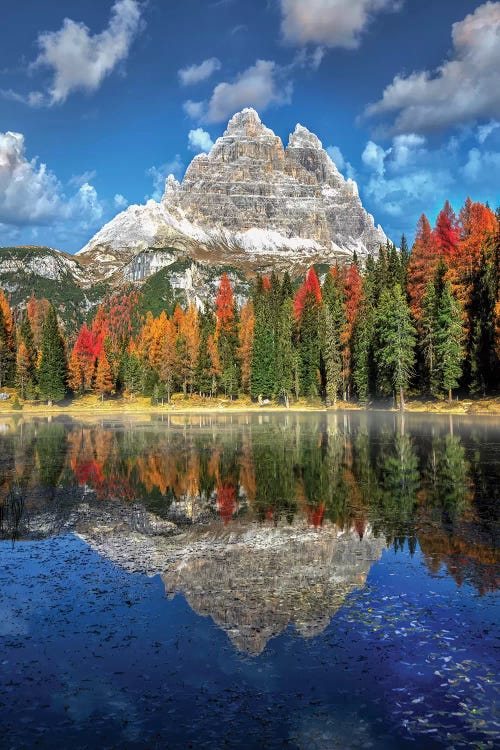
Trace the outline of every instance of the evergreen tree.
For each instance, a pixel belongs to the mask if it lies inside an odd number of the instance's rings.
[[[400,283],[404,291],[407,287],[408,273],[408,269],[410,258],[410,252],[405,235],[403,234],[401,238],[400,249],[400,255],[401,275],[399,283]]]
[[[450,282],[447,282],[439,301],[437,322],[438,322],[435,347],[436,355],[436,365],[439,375],[440,384],[443,390],[448,393],[449,402],[452,400],[452,389],[457,387],[462,374],[462,362],[464,357],[463,346],[463,326],[460,306],[452,294]]]
[[[325,386],[327,403],[335,405],[341,392],[343,376],[343,339],[342,335],[346,325],[346,318],[344,306],[344,293],[339,275],[328,272],[323,287],[323,301],[321,327],[321,344],[322,356],[324,364],[326,381]]]
[[[495,306],[497,291],[496,267],[486,255],[484,246],[480,255],[479,265],[475,267],[472,276],[472,288],[470,302],[467,316],[470,323],[469,339],[467,348],[468,352],[467,368],[469,373],[470,390],[473,395],[485,394],[488,388],[496,386],[495,325]]]
[[[200,317],[200,350],[195,380],[196,388],[201,395],[211,394],[213,377],[211,371],[212,367],[212,363],[208,347],[209,338],[214,336],[215,328],[215,321],[213,311],[207,303]]]
[[[260,276],[257,280],[254,292],[254,300],[255,321],[253,354],[251,372],[251,397],[256,398],[260,395],[268,398],[272,396],[276,386],[276,354],[274,332],[274,323],[271,319],[271,307],[269,293],[265,288]]]
[[[274,392],[277,397],[283,397],[287,405],[293,391],[294,381],[294,364],[295,360],[293,344],[293,299],[288,295],[283,301],[280,312],[279,319],[276,353],[275,382]]]
[[[415,359],[414,351],[415,343],[415,330],[412,323],[410,310],[400,285],[396,284],[392,289],[386,289],[382,293],[376,313],[377,358],[379,369],[379,383],[383,392],[392,387],[399,396],[400,408],[404,409],[404,395],[409,385]]]
[[[140,393],[142,386],[142,371],[141,364],[137,355],[135,352],[128,352],[126,351],[122,357],[121,370],[121,376],[120,378],[127,390],[132,394]]]
[[[60,332],[54,307],[50,305],[42,328],[41,347],[41,356],[38,376],[40,396],[48,401],[49,406],[55,401],[59,401],[64,398],[66,390],[66,361],[64,343]]]
[[[33,399],[36,397],[36,355],[32,330],[28,316],[26,314],[19,328],[18,339],[18,347],[16,359],[16,384],[20,392],[22,398]]]
[[[300,321],[299,334],[300,380],[300,386],[301,394],[307,397],[313,397],[319,395],[320,385],[320,342],[319,338],[320,318],[320,312],[321,308],[313,292],[307,292]]]
[[[369,399],[371,384],[373,380],[373,316],[371,308],[365,299],[361,306],[354,336],[353,357],[353,379],[358,399],[361,403],[366,404]]]

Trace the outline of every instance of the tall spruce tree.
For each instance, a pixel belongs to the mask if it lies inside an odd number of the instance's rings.
[[[451,285],[447,281],[438,304],[436,342],[435,346],[436,356],[436,368],[439,375],[439,381],[442,391],[448,392],[449,403],[452,399],[452,390],[458,386],[462,373],[462,364],[464,356],[463,345],[463,338],[464,334],[463,327],[461,309],[451,290]]]
[[[264,286],[262,278],[258,276],[253,296],[255,320],[253,351],[251,374],[251,395],[254,399],[260,396],[271,398],[275,389],[276,377],[275,371],[276,359],[274,322],[271,318],[271,302],[269,289]]]
[[[379,371],[379,382],[382,392],[387,392],[391,386],[399,396],[400,408],[404,409],[405,397],[405,392],[408,388],[413,370],[415,359],[415,330],[412,322],[410,309],[400,285],[396,284],[392,289],[385,289],[382,293],[376,312],[377,360]]]
[[[42,328],[41,351],[41,357],[38,376],[40,396],[48,402],[49,406],[55,401],[59,401],[64,398],[66,391],[66,362],[64,342],[58,325],[56,313],[54,307],[50,305]]]
[[[306,295],[303,310],[300,320],[299,335],[300,381],[301,395],[308,397],[314,397],[318,395],[320,390],[320,343],[319,336],[321,307],[312,291],[308,291]]]
[[[294,383],[294,365],[293,332],[294,328],[293,323],[293,299],[288,295],[283,301],[280,308],[276,350],[275,383],[274,392],[277,398],[283,398],[287,405],[292,394]]]
[[[341,391],[343,377],[342,376],[343,367],[342,354],[343,347],[342,334],[346,324],[346,318],[344,306],[344,292],[339,274],[327,273],[323,286],[323,303],[321,317],[321,347],[326,379],[325,388],[327,403],[335,405]]]

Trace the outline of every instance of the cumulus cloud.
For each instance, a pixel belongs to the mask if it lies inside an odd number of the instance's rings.
[[[398,10],[402,4],[399,0],[307,0],[281,0],[282,32],[285,40],[293,44],[304,45],[310,43],[333,47],[352,49],[359,47],[361,35],[366,29],[376,13],[384,11],[391,11]]]
[[[231,83],[225,82],[218,84],[215,88],[210,99],[206,105],[202,118],[209,123],[225,121],[237,111],[247,107],[254,107],[261,112],[271,105],[282,105],[290,102],[292,90],[292,82],[285,80],[285,73],[275,62],[266,60],[257,60],[255,64],[244,71]]]
[[[190,131],[188,135],[189,149],[197,153],[203,152],[208,153],[214,144],[208,132],[199,127]]]
[[[118,193],[119,194],[115,194],[113,201],[115,208],[121,210],[125,209],[128,205],[128,201],[123,195]]]
[[[29,160],[26,158],[24,137],[21,133],[8,132],[0,134],[0,222],[13,225],[42,224],[49,222],[60,215],[62,203],[61,192],[61,187],[55,175],[48,170],[45,164],[38,164],[36,159]]]
[[[147,199],[151,198],[154,200],[159,201],[163,195],[165,187],[165,181],[168,175],[173,174],[177,179],[181,178],[185,166],[179,154],[176,154],[174,158],[169,162],[164,163],[158,166],[151,166],[146,172],[147,176],[152,178],[154,189],[153,194],[144,196]]]
[[[0,134],[0,223],[20,228],[28,226],[59,225],[69,221],[75,226],[82,228],[94,226],[103,217],[103,206],[94,187],[87,180],[73,185],[79,189],[70,198],[64,194],[61,183],[45,164],[39,163],[37,159],[27,159],[24,137],[21,133],[7,132]]]
[[[215,57],[212,57],[197,65],[195,64],[179,70],[178,74],[180,81],[183,86],[192,85],[205,80],[212,76],[215,72],[221,69],[221,63],[219,59]]]
[[[185,112],[190,118],[194,120],[198,120],[202,118],[205,108],[205,102],[201,101],[196,102],[191,100],[188,100],[183,103],[183,108]]]
[[[487,2],[477,8],[474,12],[452,26],[453,51],[450,59],[446,61],[433,73],[429,71],[415,72],[408,76],[396,76],[393,81],[384,91],[381,100],[369,106],[365,112],[370,116],[397,113],[392,130],[396,133],[432,131],[485,118],[500,118],[500,89],[498,82],[500,67],[500,2]]]
[[[38,37],[39,54],[30,69],[46,68],[51,70],[52,79],[46,92],[35,91],[25,95],[10,90],[1,92],[4,97],[20,101],[34,107],[45,105],[49,106],[64,102],[71,93],[77,90],[92,92],[98,89],[104,79],[122,62],[127,58],[130,48],[142,25],[141,16],[142,8],[137,0],[117,0],[112,7],[108,27],[98,34],[93,34],[84,23],[65,18],[61,30],[43,32]]]
[[[464,177],[472,182],[480,182],[483,178],[485,174],[498,174],[500,171],[500,152],[488,151],[481,151],[475,147],[469,150],[466,164],[464,166],[462,170]]]

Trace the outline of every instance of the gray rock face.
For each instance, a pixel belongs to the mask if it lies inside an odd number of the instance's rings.
[[[279,137],[262,123],[254,109],[245,109],[230,120],[223,136],[217,140],[210,152],[194,157],[181,184],[172,175],[167,178],[164,196],[160,202],[149,201],[145,206],[131,206],[100,230],[80,253],[80,259],[92,258],[94,264],[105,258],[116,257],[117,263],[109,263],[109,267],[119,265],[120,256],[124,255],[129,263],[131,250],[136,254],[148,248],[171,248],[198,260],[225,262],[260,270],[271,265],[299,269],[317,261],[331,262],[340,256],[350,256],[355,250],[362,259],[369,252],[377,253],[380,244],[386,242],[386,236],[362,206],[355,183],[342,176],[316,136],[298,124],[285,149]]]

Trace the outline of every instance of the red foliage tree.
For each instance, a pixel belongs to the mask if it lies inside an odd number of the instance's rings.
[[[304,282],[299,289],[294,298],[294,313],[296,321],[300,321],[304,308],[307,296],[311,293],[313,295],[317,304],[321,304],[322,298],[320,283],[314,268],[310,268]]]
[[[459,231],[456,216],[448,200],[447,200],[444,205],[437,218],[435,228],[433,233],[438,254],[443,256],[447,264],[450,258],[452,258],[457,248],[459,237]]]

